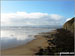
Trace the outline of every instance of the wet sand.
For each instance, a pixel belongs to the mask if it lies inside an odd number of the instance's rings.
[[[18,47],[12,48],[5,50],[1,51],[2,56],[3,54],[6,55],[32,55],[36,53],[40,48],[40,47],[44,48],[48,46],[48,44],[46,38],[42,37],[43,36],[38,36],[38,38],[37,38],[34,40],[33,40],[30,42],[24,45]]]

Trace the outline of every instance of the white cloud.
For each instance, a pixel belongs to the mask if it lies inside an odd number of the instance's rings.
[[[64,17],[61,16],[56,14],[51,14],[50,17],[51,19],[58,20]]]
[[[62,22],[57,23],[59,22],[58,21],[62,20],[63,17],[59,15],[55,14],[42,13],[38,12],[33,13],[21,12],[17,12],[15,13],[2,13],[1,16],[1,25],[4,26],[19,26],[23,25],[21,26],[25,25],[23,26],[28,25],[49,25],[58,24]]]

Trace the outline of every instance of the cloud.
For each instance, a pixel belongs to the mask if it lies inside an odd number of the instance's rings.
[[[55,20],[59,20],[64,17],[61,16],[56,14],[52,14],[51,13],[50,18]]]
[[[38,12],[33,13],[21,12],[17,12],[15,13],[2,13],[1,16],[1,25],[4,26],[20,26],[33,25],[57,25],[62,24],[62,21],[60,20],[63,20],[63,16],[62,16],[55,14],[42,13]]]

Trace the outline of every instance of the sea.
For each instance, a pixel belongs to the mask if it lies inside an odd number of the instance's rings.
[[[40,34],[39,33],[45,32],[49,32],[57,28],[58,27],[22,27],[18,26],[16,27],[12,26],[14,27],[4,26],[6,27],[1,27],[1,34],[0,41],[1,39],[0,44],[0,50],[2,50],[15,47],[26,44],[27,43],[35,39],[37,39],[33,36]]]

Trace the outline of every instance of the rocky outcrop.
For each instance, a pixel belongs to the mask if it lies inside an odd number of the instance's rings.
[[[74,26],[75,22],[74,21],[75,17],[65,23],[63,26],[63,28],[69,31],[74,32]]]

